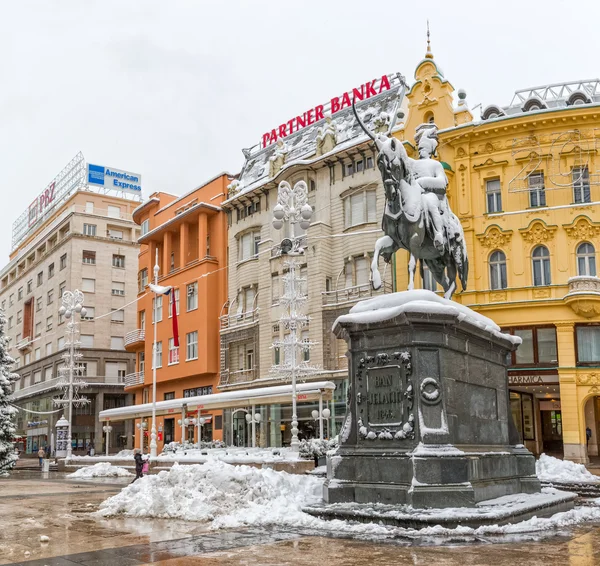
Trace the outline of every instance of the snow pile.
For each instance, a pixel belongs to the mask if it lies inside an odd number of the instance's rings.
[[[134,450],[132,449],[123,449],[113,456],[116,458],[133,458],[134,456]]]
[[[304,505],[317,503],[322,497],[322,480],[308,475],[297,475],[246,466],[233,466],[220,461],[213,461],[207,464],[180,466],[176,464],[168,471],[163,471],[153,476],[147,476],[128,486],[119,493],[101,504],[99,513],[103,516],[122,514],[130,516],[172,518],[200,521],[213,521],[214,527],[235,527],[243,525],[280,524],[306,514],[300,510]]]
[[[600,478],[587,470],[584,465],[565,460],[561,460],[544,454],[542,454],[536,464],[536,473],[540,481],[560,483],[600,483]]]
[[[73,473],[68,475],[67,477],[80,479],[100,477],[126,477],[134,475],[124,468],[111,465],[109,462],[100,462],[90,466],[80,468]]]
[[[231,464],[258,464],[273,463],[287,461],[298,461],[298,453],[288,448],[252,448],[229,447],[225,448],[205,448],[201,449],[195,448],[180,448],[173,451],[163,451],[154,461],[163,462],[186,461],[197,463],[202,463],[211,462],[216,460]]]

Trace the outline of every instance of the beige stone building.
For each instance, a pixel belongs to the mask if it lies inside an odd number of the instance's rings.
[[[272,211],[277,199],[278,184],[284,180],[293,185],[301,180],[306,182],[309,192],[308,201],[314,212],[309,229],[302,236],[306,251],[300,259],[302,277],[307,279],[308,302],[304,311],[311,317],[308,327],[302,329],[302,336],[315,343],[306,357],[318,370],[309,380],[331,380],[338,384],[326,433],[335,436],[344,415],[347,376],[346,343],[335,338],[331,331],[333,321],[359,301],[376,293],[371,289],[369,267],[376,239],[382,236],[380,225],[384,203],[383,190],[372,147],[359,129],[350,107],[346,106],[322,120],[288,135],[271,144],[246,151],[246,161],[237,181],[231,183],[227,200],[222,206],[228,211],[229,241],[228,302],[224,305],[221,319],[221,354],[220,391],[282,384],[282,378],[270,368],[281,361],[282,353],[272,346],[274,339],[283,339],[286,331],[279,323],[282,281],[286,268],[279,244],[283,235],[272,227]],[[383,131],[389,127],[391,116],[398,112],[399,86],[396,76],[389,76],[389,89],[375,88],[376,95],[358,104],[359,111],[371,128]],[[260,444],[270,446],[288,444],[290,439],[291,399],[290,404],[261,407]],[[243,411],[233,415],[224,411],[224,439],[241,444],[247,441],[248,432]],[[310,414],[317,406],[303,403],[299,398],[299,427],[302,435],[314,435],[318,427]],[[384,284],[378,293],[392,291],[393,268],[382,269]],[[288,124],[307,117],[306,113]]]
[[[51,446],[51,436],[60,413],[42,414],[57,410],[52,400],[61,394],[56,388],[65,349],[65,320],[58,315],[63,291],[79,289],[84,292],[87,315],[80,325],[82,379],[90,385],[82,393],[92,401],[87,406],[75,409],[73,423],[73,451],[81,453],[91,444],[97,452],[103,449],[103,432],[97,416],[100,410],[133,403],[131,396],[124,393],[125,375],[136,370],[133,355],[124,350],[124,334],[135,328],[136,308],[125,309],[101,318],[95,318],[122,307],[137,297],[136,281],[139,227],[132,221],[131,212],[140,202],[81,189],[65,195],[50,213],[38,221],[29,213],[30,227],[12,252],[10,262],[0,271],[0,305],[6,316],[9,353],[16,361],[16,371],[21,377],[14,385],[14,399],[20,410],[17,417],[17,431],[20,449],[34,454],[40,446]],[[131,444],[133,431],[117,425],[112,432],[111,450]]]

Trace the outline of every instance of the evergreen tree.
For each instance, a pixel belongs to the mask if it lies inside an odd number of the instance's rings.
[[[10,470],[15,466],[17,459],[14,448],[14,435],[16,431],[14,417],[17,411],[9,402],[11,394],[11,385],[18,379],[18,375],[11,372],[11,368],[16,361],[7,354],[8,344],[8,339],[4,332],[6,321],[4,313],[0,310],[0,475],[7,475]]]

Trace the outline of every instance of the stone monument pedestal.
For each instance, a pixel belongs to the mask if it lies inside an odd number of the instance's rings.
[[[348,314],[338,318],[333,329],[337,337],[346,339],[349,345],[349,387],[346,416],[340,435],[340,444],[335,454],[328,456],[324,499],[326,503],[363,503],[406,504],[418,508],[471,507],[482,501],[520,493],[532,494],[540,491],[533,455],[521,445],[510,411],[507,372],[507,357],[520,343],[519,339],[502,333],[492,321],[459,304],[442,298],[429,291],[409,291],[382,296],[359,303]]]

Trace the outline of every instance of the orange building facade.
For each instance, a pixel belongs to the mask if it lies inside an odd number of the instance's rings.
[[[161,192],[155,193],[134,211],[133,218],[141,227],[138,280],[137,328],[125,337],[125,349],[136,354],[136,372],[126,376],[126,391],[133,394],[135,404],[151,403],[153,386],[154,294],[147,285],[154,282],[154,265],[158,265],[158,285],[172,288],[170,295],[158,295],[156,306],[157,332],[156,401],[190,397],[216,392],[219,376],[219,316],[227,298],[227,216],[220,207],[232,177],[222,174],[181,197]],[[185,440],[197,442],[200,432],[203,441],[222,439],[222,415],[220,411],[201,415],[206,421],[202,427],[180,424],[184,418],[198,418],[198,412],[186,414],[185,409],[182,413],[157,417],[157,433],[158,453],[168,442]],[[136,419],[136,447],[148,450],[152,420]],[[172,311],[173,299],[177,307],[179,347],[175,347]]]

